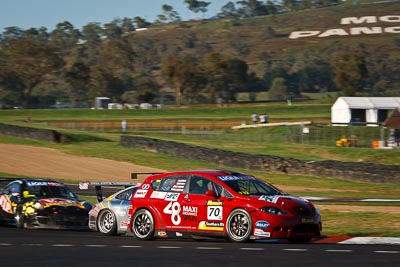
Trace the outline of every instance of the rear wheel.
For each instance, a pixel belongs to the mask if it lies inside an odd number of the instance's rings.
[[[115,215],[111,210],[107,209],[105,209],[105,210],[101,212],[98,218],[98,228],[100,232],[106,235],[116,235],[117,233],[117,223]]]
[[[149,211],[145,209],[140,209],[142,210],[137,211],[134,216],[132,222],[132,229],[131,229],[135,237],[139,239],[140,240],[148,240],[153,239],[155,230],[154,220],[153,216],[150,211]]]
[[[226,224],[227,229],[226,229],[228,237],[231,241],[238,242],[247,242],[250,238],[252,231],[252,221],[250,216],[247,211],[246,211],[242,209],[237,209],[232,212],[228,217]]]

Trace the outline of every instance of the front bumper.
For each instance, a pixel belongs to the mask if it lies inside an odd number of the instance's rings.
[[[88,216],[87,212],[83,210],[75,213],[65,212],[47,212],[45,211],[37,212],[26,218],[26,223],[28,228],[51,229],[59,229],[84,230],[88,230]]]

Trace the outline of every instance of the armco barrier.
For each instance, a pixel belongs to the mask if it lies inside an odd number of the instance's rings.
[[[221,166],[247,169],[251,170],[264,171],[270,173],[283,173],[312,176],[331,177],[378,183],[387,183],[400,184],[400,166],[393,166],[354,162],[326,161],[307,161],[281,157],[264,155],[256,155],[201,147],[188,145],[180,143],[149,138],[135,136],[121,135],[120,145],[127,147],[148,150],[192,160],[198,160],[217,164]]]
[[[28,127],[19,126],[0,123],[0,134],[13,136],[38,140],[48,141],[50,142],[59,143],[63,142],[64,138],[62,134],[54,130],[43,129]]]

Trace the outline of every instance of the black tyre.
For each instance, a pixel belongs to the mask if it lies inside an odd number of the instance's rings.
[[[25,216],[23,212],[22,207],[18,207],[15,215],[15,219],[16,227],[20,229],[23,229],[25,226]]]
[[[226,229],[228,238],[232,241],[237,242],[245,242],[249,241],[252,231],[252,220],[248,212],[242,209],[237,209],[233,211],[232,211],[230,215],[228,217],[226,224]]]
[[[98,229],[102,234],[109,235],[116,235],[117,233],[117,222],[115,214],[110,210],[108,209],[104,209],[100,214],[97,220],[97,223]]]
[[[154,238],[154,234],[155,230],[154,220],[153,216],[150,211],[149,211],[145,209],[141,209],[136,212],[133,218],[132,223],[131,229],[135,237],[140,240],[150,240]]]

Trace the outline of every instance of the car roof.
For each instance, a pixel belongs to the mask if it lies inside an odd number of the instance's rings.
[[[187,170],[171,172],[167,172],[159,174],[155,174],[148,177],[149,179],[150,177],[157,178],[161,178],[166,176],[182,174],[204,175],[217,177],[218,176],[225,176],[230,175],[241,176],[245,175],[245,174],[238,172],[229,170],[221,169],[206,169],[202,170]]]
[[[7,182],[9,183],[17,181],[18,182],[25,182],[23,183],[32,182],[52,182],[61,184],[65,184],[62,182],[51,179],[43,178],[34,179],[30,178],[0,178],[0,181]]]

